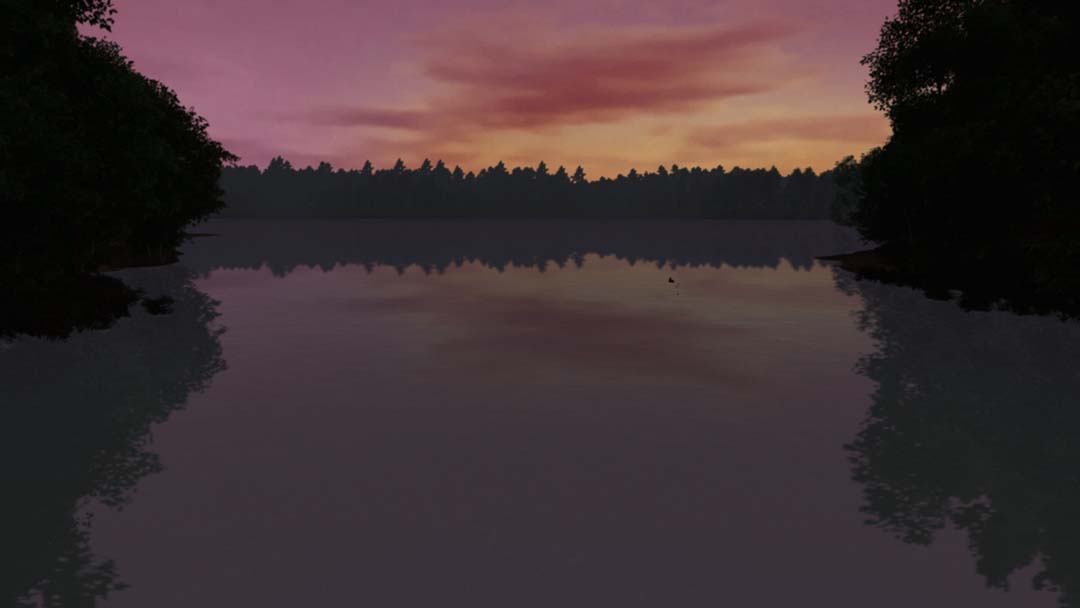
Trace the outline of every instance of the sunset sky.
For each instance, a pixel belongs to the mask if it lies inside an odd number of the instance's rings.
[[[660,164],[760,167],[829,169],[839,157],[864,151],[887,138],[888,122],[866,102],[861,56],[874,47],[881,21],[895,11],[896,0],[550,0],[541,4],[486,0],[399,0],[381,3],[356,0],[114,0],[119,12],[112,35],[143,73],[166,82],[211,123],[211,132],[246,163],[262,166],[279,153],[301,166],[327,160],[340,167],[358,167],[368,158],[379,168],[401,157],[411,166],[428,157],[473,170],[503,160],[510,164],[584,165],[590,177],[656,168]]]

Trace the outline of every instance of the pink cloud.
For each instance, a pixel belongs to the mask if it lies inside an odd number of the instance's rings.
[[[224,139],[248,162],[264,163],[275,153],[333,159],[351,165],[370,157],[379,162],[443,155],[470,168],[530,149],[568,164],[603,155],[619,160],[586,166],[599,175],[636,164],[674,161],[689,112],[706,109],[716,121],[737,122],[756,93],[775,110],[797,113],[857,111],[855,103],[864,103],[865,68],[857,60],[874,46],[882,20],[896,10],[896,0],[861,0],[857,2],[807,2],[803,0],[552,0],[541,5],[501,0],[400,0],[378,3],[349,0],[186,0],[115,0],[120,12],[113,34],[141,71],[166,83],[210,121],[213,136]],[[611,141],[590,140],[586,146],[564,126],[615,124],[654,116],[633,125],[641,132],[606,129]],[[836,145],[803,145],[798,163],[823,162]],[[709,150],[697,146],[685,160],[711,162]],[[741,162],[772,162],[776,149],[756,157],[738,154]],[[671,139],[658,130],[668,123]]]
[[[685,111],[727,98],[772,90],[791,78],[776,61],[776,53],[766,48],[794,32],[793,27],[774,24],[751,24],[738,27],[719,26],[654,29],[592,29],[524,34],[520,40],[497,40],[490,34],[467,30],[456,30],[419,39],[423,53],[420,72],[441,86],[441,93],[427,98],[424,110],[401,110],[381,108],[333,108],[308,116],[314,122],[405,129],[429,137],[464,137],[474,129],[511,129],[536,130],[564,125],[615,121],[632,116]]]
[[[427,122],[428,114],[422,111],[386,109],[339,108],[325,108],[312,111],[308,115],[312,123],[327,126],[354,126],[358,125],[410,129],[419,129]]]

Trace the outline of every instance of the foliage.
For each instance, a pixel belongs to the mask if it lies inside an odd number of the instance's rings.
[[[835,195],[830,211],[830,219],[839,224],[847,226],[852,225],[855,213],[860,202],[864,197],[864,193],[860,168],[862,163],[850,155],[836,163],[832,173],[835,186]]]
[[[1080,293],[1080,281],[1073,270],[1080,262],[1078,187],[1080,183],[1080,149],[1075,145],[1080,125],[1080,4],[1010,0],[901,0],[898,14],[883,25],[879,46],[862,60],[870,68],[869,97],[892,121],[893,136],[885,146],[864,158],[860,165],[864,197],[852,219],[864,237],[908,256],[921,273],[933,272],[932,266],[947,266],[956,277],[990,267],[1033,292],[1066,299]]]
[[[7,16],[0,32],[0,210],[6,219],[0,227],[0,272],[16,281],[46,281],[59,276],[91,272],[117,259],[168,257],[182,238],[184,227],[220,209],[219,180],[221,164],[234,158],[207,135],[206,121],[181,104],[175,93],[164,85],[137,73],[116,44],[77,34],[76,23],[110,27],[114,10],[108,0],[58,0],[30,3],[14,0],[1,0]]]
[[[399,159],[392,169],[374,170],[369,161],[360,171],[334,171],[328,163],[296,171],[287,160],[277,156],[261,173],[256,166],[226,168],[222,180],[228,206],[223,217],[373,217],[626,218],[700,218],[827,219],[834,189],[829,171],[819,176],[811,169],[794,171],[785,178],[777,170],[707,169],[674,166],[640,174],[634,169],[626,175],[589,181],[580,166],[571,175],[561,166],[553,174],[542,161],[538,167],[517,167],[509,171],[502,162],[474,173],[425,160],[419,168],[410,169]]]

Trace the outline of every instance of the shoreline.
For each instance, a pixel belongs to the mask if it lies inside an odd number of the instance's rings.
[[[816,260],[836,262],[840,268],[857,273],[901,273],[902,266],[898,264],[896,258],[883,251],[883,247],[879,247],[846,253],[818,256],[814,256]],[[908,270],[912,269],[909,264]]]
[[[125,269],[160,267],[178,263],[180,258],[179,248],[135,255],[117,247],[117,253],[112,261],[90,272],[71,276],[55,277],[44,282],[14,283],[8,297],[0,298],[0,339],[11,339],[21,335],[47,339],[64,339],[77,332],[110,328],[119,319],[130,316],[131,308],[140,304],[151,314],[169,314],[173,302],[166,296],[154,296],[140,289],[131,287],[122,279],[111,274]],[[183,241],[218,235],[211,233],[185,233]]]
[[[839,254],[816,256],[817,260],[835,263],[837,268],[853,273],[856,280],[869,280],[917,289],[930,299],[953,302],[968,311],[1004,311],[1021,315],[1051,315],[1063,320],[1080,319],[1080,298],[1068,290],[1047,290],[1045,284],[1038,281],[1033,270],[1024,266],[1014,258],[1002,260],[962,263],[938,256],[916,255],[906,252],[890,251],[880,246],[875,248]]]
[[[96,274],[120,271],[126,269],[165,266],[178,263],[180,259],[180,252],[179,248],[149,253],[134,254],[120,249],[112,261],[97,268]],[[215,233],[192,232],[184,234],[181,244],[197,238],[215,237],[219,235]]]

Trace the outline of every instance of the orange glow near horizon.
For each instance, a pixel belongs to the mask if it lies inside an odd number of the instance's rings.
[[[279,154],[302,166],[326,160],[339,167],[390,166],[399,157],[412,167],[427,158],[474,171],[502,160],[511,165],[584,166],[590,178],[657,169],[657,165],[799,168],[829,169],[839,159],[883,143],[889,134],[888,122],[868,104],[863,90],[866,74],[858,59],[873,46],[882,20],[895,10],[895,0],[835,2],[820,7],[796,0],[735,0],[711,2],[684,0],[600,0],[590,3],[556,0],[543,11],[493,0],[366,2],[343,0],[285,0],[269,4],[250,0],[193,0],[182,7],[166,0],[117,0],[117,22],[112,35],[145,74],[165,81],[211,122],[211,132],[246,163],[262,166]]]

